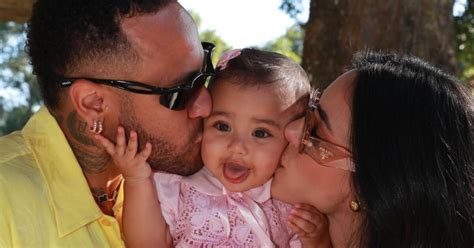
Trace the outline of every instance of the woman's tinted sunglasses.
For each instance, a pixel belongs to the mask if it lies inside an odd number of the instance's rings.
[[[310,95],[310,97],[306,111],[303,130],[299,148],[300,153],[305,153],[311,157],[316,162],[320,165],[330,167],[351,171],[355,171],[352,161],[352,153],[346,148],[323,139],[316,136],[316,128],[322,123],[321,117],[318,111],[320,91],[317,89],[312,89]]]

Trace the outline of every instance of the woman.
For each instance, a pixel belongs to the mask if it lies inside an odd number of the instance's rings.
[[[317,94],[312,94],[306,117],[290,123],[284,132],[290,144],[282,156],[282,165],[275,175],[272,192],[275,198],[294,203],[302,202],[313,205],[327,216],[329,223],[329,231],[334,247],[473,247],[473,196],[474,184],[473,103],[466,90],[452,77],[416,58],[404,56],[369,53],[360,53],[355,56],[353,63],[354,69],[342,75],[329,86],[318,103]]]

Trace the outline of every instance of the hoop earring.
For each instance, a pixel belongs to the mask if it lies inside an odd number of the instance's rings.
[[[92,125],[90,129],[90,131],[96,134],[100,134],[103,130],[103,123],[100,121],[94,120]]]
[[[353,212],[357,212],[360,211],[360,202],[357,200],[352,200],[350,203],[350,208]]]

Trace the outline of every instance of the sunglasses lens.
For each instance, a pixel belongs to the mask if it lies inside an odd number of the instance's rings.
[[[178,111],[186,109],[191,101],[196,97],[196,93],[203,87],[206,82],[208,77],[212,75],[214,71],[211,58],[212,52],[214,45],[210,43],[203,42],[203,47],[205,51],[204,63],[200,73],[193,79],[191,84],[191,88],[186,89],[170,93],[160,95],[160,104],[165,107],[169,109]]]
[[[194,81],[193,87],[191,89],[187,90],[164,94],[160,96],[160,104],[165,107],[169,109],[178,111],[183,110],[187,108],[190,101],[192,99],[196,96],[196,94],[206,82],[207,76],[205,75],[199,75]]]

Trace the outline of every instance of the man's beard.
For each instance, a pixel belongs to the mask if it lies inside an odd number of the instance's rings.
[[[200,151],[200,145],[195,143],[194,142],[199,134],[200,128],[202,128],[202,124],[197,126],[185,147],[179,147],[168,141],[162,138],[154,136],[145,130],[139,123],[137,119],[131,103],[129,102],[122,104],[122,111],[118,122],[125,128],[127,135],[132,130],[136,131],[138,135],[139,146],[138,147],[140,152],[144,149],[146,142],[152,143],[152,151],[150,156],[147,160],[153,170],[166,172],[185,176],[193,174],[203,167]],[[178,133],[176,138],[181,138]]]

